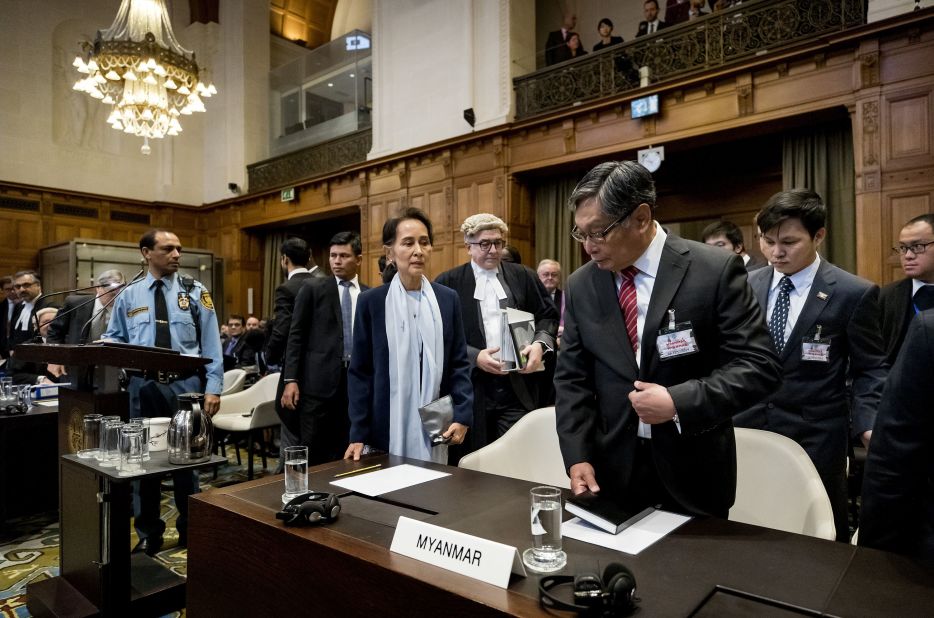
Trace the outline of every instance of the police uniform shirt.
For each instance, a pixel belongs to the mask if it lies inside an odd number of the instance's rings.
[[[206,367],[207,384],[204,393],[219,395],[223,389],[223,356],[216,313],[209,293],[200,282],[195,281],[189,294],[180,284],[178,274],[162,277],[163,284],[161,291],[165,296],[173,349],[185,355],[209,357],[211,361]],[[156,331],[154,297],[156,279],[151,272],[140,282],[129,285],[115,300],[109,325],[103,339],[152,347],[155,343]],[[195,313],[200,317],[201,343],[197,339],[197,331],[189,304],[195,308]]]

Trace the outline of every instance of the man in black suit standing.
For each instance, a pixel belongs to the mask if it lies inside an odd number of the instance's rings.
[[[811,457],[827,491],[833,509],[838,541],[848,541],[846,470],[848,438],[859,439],[868,446],[887,371],[880,334],[879,287],[853,275],[818,257],[817,250],[825,236],[826,209],[819,195],[808,189],[795,189],[774,194],[755,217],[760,233],[760,247],[772,265],[749,274],[749,284],[766,315],[772,342],[782,364],[783,382],[780,389],[733,418],[736,426],[773,431],[797,441]]]
[[[304,282],[312,277],[327,278],[325,273],[313,262],[307,242],[299,237],[292,237],[285,240],[280,247],[280,265],[286,275],[286,281],[277,287],[275,294],[274,314],[267,326],[265,353],[267,365],[281,367],[288,341],[295,301],[296,297]],[[282,408],[281,399],[285,388],[284,373],[280,371],[276,397],[276,408],[280,421],[280,450],[298,443],[299,437],[290,428],[286,421],[289,414]],[[285,459],[281,457],[276,473],[281,472]]]
[[[5,359],[9,357],[8,334],[10,319],[12,314],[15,297],[13,287],[13,279],[9,276],[4,276],[0,278],[0,359]]]
[[[283,422],[298,439],[297,444],[309,446],[309,464],[318,464],[342,458],[349,439],[347,378],[352,342],[353,319],[359,294],[369,288],[360,285],[357,274],[362,260],[362,242],[356,232],[342,232],[330,239],[329,264],[334,277],[306,279],[295,300],[281,377],[285,384],[280,403],[283,410]]]
[[[568,12],[564,14],[562,28],[558,30],[550,32],[547,38],[545,49],[545,64],[548,66],[570,59],[570,51],[566,43],[569,33],[573,32],[577,18],[573,12]]]
[[[927,213],[914,218],[905,224],[899,234],[898,244],[893,248],[899,255],[902,268],[907,278],[883,287],[879,297],[882,314],[882,330],[887,362],[894,363],[912,318],[921,311],[934,308],[934,214]]]
[[[455,290],[460,298],[474,390],[474,422],[468,435],[465,449],[460,456],[480,448],[500,437],[527,412],[539,407],[538,377],[544,354],[554,354],[557,329],[557,310],[535,273],[525,266],[501,261],[508,226],[499,218],[491,214],[481,213],[467,218],[461,227],[470,261],[438,276],[435,282]],[[503,309],[508,307],[531,313],[535,320],[534,342],[518,352],[529,359],[524,369],[504,373],[504,361],[516,361],[511,339],[504,343]]]
[[[657,0],[646,0],[644,4],[644,12],[645,20],[639,23],[636,37],[652,34],[666,27],[667,24],[658,17],[659,9]]]
[[[872,441],[864,471],[860,520],[859,545],[911,555],[934,568],[934,469],[934,460],[930,457],[934,448],[934,407],[930,404],[934,398],[934,311],[928,310],[919,313],[911,322],[901,351],[889,375],[873,431]]]
[[[652,175],[638,163],[628,161],[602,163],[586,174],[570,196],[575,224],[572,234],[592,259],[570,276],[566,289],[565,328],[555,376],[557,430],[573,493],[598,492],[632,509],[655,505],[684,512],[726,518],[735,498],[736,460],[732,415],[759,400],[778,384],[779,372],[760,310],[747,285],[745,271],[738,256],[670,235],[654,219],[656,196]]]
[[[95,294],[71,295],[66,298],[62,310],[51,324],[47,341],[51,343],[68,344],[82,344],[100,339],[109,324],[111,303],[125,280],[123,274],[118,270],[108,270],[101,273],[96,280]],[[64,365],[48,364],[48,371],[58,377],[66,373]]]
[[[701,241],[709,245],[718,247],[737,254],[742,258],[747,272],[751,272],[767,265],[766,260],[756,257],[750,256],[746,250],[742,231],[735,223],[725,220],[710,224],[702,231]]]

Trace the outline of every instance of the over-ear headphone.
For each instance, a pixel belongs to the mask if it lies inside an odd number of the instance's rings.
[[[625,616],[631,614],[636,608],[636,580],[631,571],[625,566],[619,563],[611,563],[605,568],[602,580],[594,573],[586,573],[574,576],[546,576],[541,578],[539,582],[540,603],[543,608],[572,611],[591,616]],[[573,604],[559,599],[550,592],[555,588],[573,582]]]
[[[296,497],[288,502],[281,511],[276,514],[276,518],[284,521],[286,526],[299,525],[305,525],[311,523],[329,523],[335,520],[339,515],[341,508],[337,494],[322,492],[309,492]]]

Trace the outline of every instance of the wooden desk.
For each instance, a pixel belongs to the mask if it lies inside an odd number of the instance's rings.
[[[33,406],[26,414],[6,416],[0,414],[0,522],[16,517],[58,510],[58,407]]]
[[[528,520],[530,483],[457,468],[443,468],[453,476],[383,495],[379,501],[356,496],[342,498],[343,511],[335,523],[321,527],[287,528],[275,518],[284,486],[280,475],[193,496],[190,504],[187,613],[194,618],[224,615],[277,616],[339,611],[347,615],[468,616],[497,615],[545,615],[538,603],[538,576],[513,577],[508,591],[389,552],[396,520],[400,514],[515,546],[521,551],[531,544]],[[719,584],[807,609],[849,615],[925,615],[934,607],[934,574],[899,556],[723,520],[697,518],[635,557],[565,538],[568,566],[560,573],[601,572],[609,562],[624,562],[636,575],[642,616],[688,616]],[[309,485],[313,490],[339,489],[328,484],[335,474],[355,467],[351,462],[335,462],[312,468]],[[384,467],[404,462],[399,458],[384,456],[367,459],[356,466],[383,462]],[[416,465],[440,468],[430,463],[408,461]]]

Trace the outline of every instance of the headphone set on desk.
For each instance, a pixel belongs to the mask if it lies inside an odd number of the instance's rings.
[[[286,526],[296,526],[317,523],[330,523],[338,517],[341,507],[337,494],[322,492],[309,492],[298,496],[287,503],[280,512],[276,513],[276,518],[284,521]]]
[[[539,582],[540,605],[544,608],[571,611],[590,616],[627,616],[635,611],[638,600],[636,596],[636,581],[632,572],[625,566],[619,563],[610,563],[604,570],[602,579],[595,573],[586,573],[574,576],[546,576],[541,578]],[[552,594],[552,590],[559,586],[573,583],[573,603],[561,600]]]

